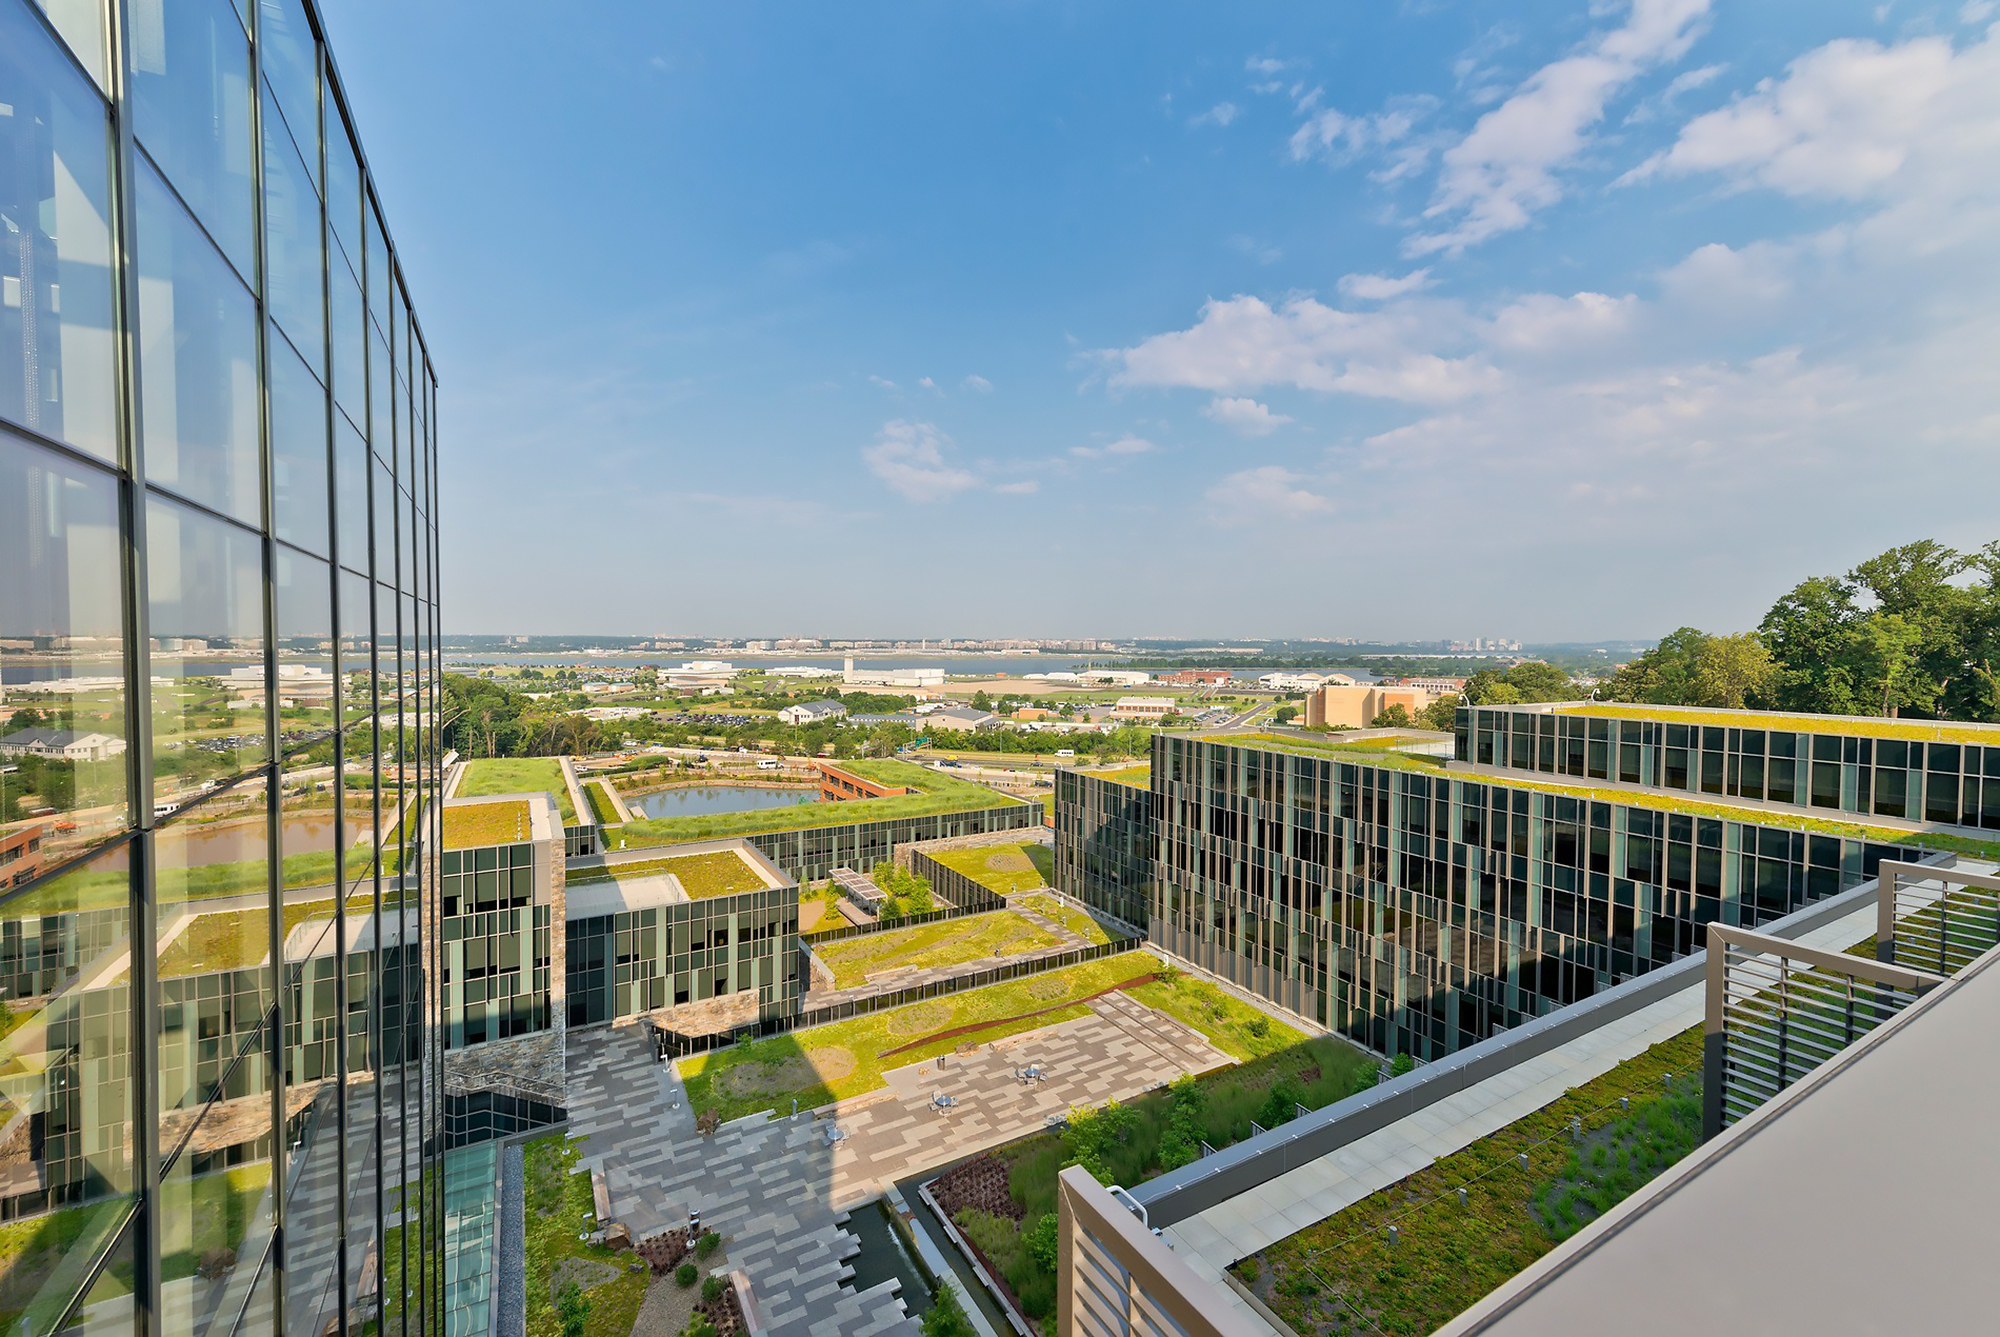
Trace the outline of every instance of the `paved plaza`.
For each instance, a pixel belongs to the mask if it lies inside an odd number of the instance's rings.
[[[614,1218],[628,1225],[637,1239],[684,1223],[691,1208],[728,1239],[729,1258],[749,1279],[770,1334],[915,1334],[892,1281],[859,1293],[847,1285],[858,1240],[843,1228],[847,1212],[879,1198],[894,1181],[1041,1129],[1073,1105],[1126,1099],[1183,1075],[1224,1066],[1232,1060],[1195,1031],[1118,993],[1093,1001],[1088,1015],[946,1057],[890,1071],[887,1088],[794,1117],[749,1116],[702,1138],[672,1068],[653,1062],[649,1045],[636,1025],[571,1031],[568,1060],[571,1130],[588,1165],[605,1173]]]

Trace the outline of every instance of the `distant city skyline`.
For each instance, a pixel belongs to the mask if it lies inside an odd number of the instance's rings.
[[[536,632],[675,625],[742,633],[774,624],[1222,635],[1364,626],[1395,637],[1497,623],[1525,641],[1743,630],[1793,583],[1922,536],[1970,549],[1996,537],[1984,500],[2000,477],[2000,247],[2000,43],[1991,0],[1756,6],[1736,0],[1550,0],[1289,7],[1023,4],[583,8],[350,1],[328,16],[440,368],[445,625]]]

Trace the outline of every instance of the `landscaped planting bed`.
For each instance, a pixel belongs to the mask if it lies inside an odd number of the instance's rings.
[[[527,1337],[561,1337],[554,1296],[558,1279],[597,1279],[583,1291],[590,1308],[586,1330],[592,1333],[630,1333],[644,1299],[651,1272],[645,1265],[632,1272],[635,1254],[590,1244],[579,1237],[606,1223],[595,1221],[590,1173],[577,1167],[581,1154],[560,1131],[527,1142],[524,1148],[524,1213],[526,1240]]]
[[[1160,965],[1155,957],[1135,951],[1016,980],[684,1058],[677,1062],[693,1109],[713,1109],[725,1120],[765,1109],[777,1110],[796,1097],[804,1109],[882,1087],[884,1071],[953,1051],[961,1044],[988,1042],[1085,1014],[1084,1000],[1103,992],[1150,980]]]
[[[1009,910],[996,912],[854,937],[815,948],[816,954],[834,973],[836,988],[845,989],[864,983],[870,973],[900,968],[956,965],[996,957],[1016,957],[1062,945],[1059,938]]]
[[[1053,871],[1053,857],[1050,848],[1039,843],[1008,843],[953,850],[926,851],[929,857],[1001,895],[1047,886]]]
[[[1681,1158],[1699,1139],[1702,1036],[1696,1027],[1653,1047],[1504,1128],[1235,1265],[1234,1273],[1299,1334],[1429,1333],[1496,1288]],[[1571,1120],[1581,1120],[1582,1137],[1572,1141]],[[1516,1158],[1525,1151],[1530,1163],[1524,1171]],[[1395,1244],[1386,1233],[1392,1223],[1399,1231]],[[1457,1200],[1461,1185],[1468,1191],[1464,1207]]]
[[[1046,1329],[1055,1302],[1054,1244],[1057,1174],[1064,1166],[1080,1162],[1102,1183],[1136,1184],[1199,1158],[1203,1141],[1218,1149],[1252,1134],[1252,1121],[1267,1129],[1296,1117],[1298,1106],[1316,1109],[1371,1083],[1377,1067],[1372,1057],[1335,1038],[1309,1039],[1286,1027],[1290,1044],[1238,1066],[1176,1081],[1166,1092],[1151,1092],[1125,1103],[1072,1112],[1066,1130],[1033,1135],[968,1162],[932,1183],[931,1192],[1026,1317]],[[1210,1036],[1224,1048],[1237,1037],[1226,1032]],[[1132,992],[1138,998],[1164,987],[1156,983]]]
[[[1110,941],[1110,935],[1091,915],[1073,907],[1046,893],[1035,893],[1019,898],[1015,903],[1047,918],[1093,945]]]

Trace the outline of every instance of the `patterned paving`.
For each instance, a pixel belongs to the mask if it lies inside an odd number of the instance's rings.
[[[728,1237],[730,1258],[748,1275],[772,1336],[915,1334],[892,1281],[860,1293],[847,1286],[858,1241],[843,1228],[847,1212],[877,1198],[897,1179],[1040,1129],[1074,1104],[1127,1098],[1181,1075],[1227,1064],[1228,1057],[1183,1025],[1118,994],[1094,1002],[1088,1015],[976,1050],[891,1071],[887,1089],[849,1100],[822,1116],[739,1119],[705,1140],[696,1132],[684,1093],[668,1067],[654,1064],[641,1032],[629,1026],[572,1030],[569,1040],[570,1114],[586,1163],[605,1172],[614,1214],[640,1237],[684,1223],[690,1208]],[[1043,1071],[1040,1081],[1018,1075],[1030,1066]],[[953,1102],[942,1110],[933,1105],[940,1094]]]

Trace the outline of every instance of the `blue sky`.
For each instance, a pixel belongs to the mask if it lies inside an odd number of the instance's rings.
[[[1617,637],[1748,626],[1790,584],[1920,536],[1973,546],[1998,537],[1988,502],[2000,473],[2000,12],[1993,3],[1688,0],[1290,4],[546,4],[338,0],[330,33],[441,378],[447,629],[523,633]]]

